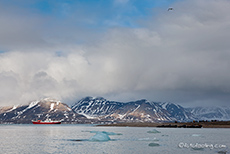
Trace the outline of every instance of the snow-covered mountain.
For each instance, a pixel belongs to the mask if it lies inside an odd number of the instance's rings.
[[[87,97],[82,99],[76,103],[71,107],[74,112],[75,110],[75,112],[83,115],[90,119],[97,118],[95,117],[102,116],[106,116],[112,113],[120,107],[121,107],[123,103],[116,102],[112,101],[108,101],[105,99],[101,97],[94,98],[92,97]]]
[[[47,98],[38,101],[34,101],[26,105],[21,105],[8,107],[4,107],[0,108],[0,122],[3,123],[7,122],[12,123],[31,123],[31,120],[44,120],[49,119],[56,120],[60,120],[64,122],[80,122],[85,119],[87,119],[85,117],[76,113],[72,111],[72,109],[65,104],[60,102],[60,101],[53,99]]]
[[[230,120],[230,107],[196,107],[194,108],[189,108],[188,111],[192,113],[196,118],[197,116],[197,119],[202,120],[214,120],[212,119],[221,120]]]
[[[198,120],[230,120],[230,107],[205,107],[185,108],[179,105],[173,103],[163,102],[165,103],[148,101],[144,99],[136,101],[128,102],[122,102],[110,101],[100,97],[92,98],[94,97],[85,97],[70,107],[67,105],[57,100],[48,98],[32,102],[26,105],[21,105],[5,107],[0,107],[0,123],[31,123],[31,120],[46,120],[44,119],[60,120],[67,123],[90,123],[113,122],[169,122],[176,121],[180,122]]]
[[[89,118],[104,121],[109,120],[107,121],[132,122],[134,121],[139,122],[145,122],[178,121],[189,121],[194,120],[194,118],[192,114],[184,109],[182,106],[171,103],[162,103],[150,102],[146,100],[139,100],[137,101],[124,103],[120,102],[109,101],[105,99],[100,97],[96,98],[90,97],[86,97],[81,100],[73,105],[72,108],[76,113],[81,114]]]

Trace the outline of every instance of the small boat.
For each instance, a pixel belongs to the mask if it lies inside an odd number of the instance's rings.
[[[32,121],[33,124],[61,124],[61,121],[57,121],[47,120],[44,121],[39,120],[35,121]]]

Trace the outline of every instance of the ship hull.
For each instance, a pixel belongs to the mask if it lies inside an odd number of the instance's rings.
[[[43,121],[45,122],[41,121],[32,121],[33,124],[61,124],[61,122],[59,121],[55,122],[57,121],[50,122],[47,122]]]

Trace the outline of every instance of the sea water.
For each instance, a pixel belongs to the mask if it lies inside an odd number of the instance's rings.
[[[142,127],[99,127],[92,125],[66,125],[63,124],[59,125],[0,125],[0,153],[11,154],[18,154],[16,153],[25,154],[47,154],[51,153],[88,154],[185,154],[189,153],[202,154],[219,154],[230,153],[230,129],[220,128],[164,128]]]

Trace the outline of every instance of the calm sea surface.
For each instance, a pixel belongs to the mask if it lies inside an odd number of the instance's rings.
[[[213,129],[204,128],[200,129],[184,128],[158,128],[144,127],[140,128],[132,127],[97,127],[90,125],[66,125],[62,124],[60,125],[0,125],[0,153],[11,154],[11,153],[16,154],[18,153],[25,154],[29,153],[34,154],[52,153],[95,154],[180,154],[195,153],[199,154],[226,153],[230,153],[230,129]],[[159,131],[157,134],[156,130]]]

